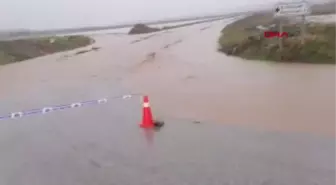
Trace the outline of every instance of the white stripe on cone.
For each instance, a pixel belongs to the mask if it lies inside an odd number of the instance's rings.
[[[148,102],[144,102],[146,103],[143,103],[143,107],[148,108],[150,106]]]

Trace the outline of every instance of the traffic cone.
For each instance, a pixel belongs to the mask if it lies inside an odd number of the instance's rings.
[[[143,113],[142,124],[141,122],[140,127],[145,128],[154,128],[154,123],[153,121],[151,109],[149,104],[149,100],[148,96],[144,96],[143,99]]]

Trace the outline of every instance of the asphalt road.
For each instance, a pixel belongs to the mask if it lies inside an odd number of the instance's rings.
[[[292,123],[292,129],[278,130],[265,126],[266,129],[259,129],[265,125],[228,124],[220,121],[202,121],[198,123],[193,122],[197,118],[198,108],[192,115],[193,106],[188,109],[189,117],[183,119],[172,110],[168,115],[160,102],[172,101],[169,93],[159,96],[160,90],[149,89],[154,115],[165,118],[166,126],[159,132],[146,132],[138,127],[141,116],[141,102],[139,96],[128,100],[116,99],[102,105],[86,107],[27,117],[21,119],[0,121],[0,185],[126,185],[130,184],[145,185],[192,185],[331,185],[335,184],[335,138],[327,134],[315,133]],[[196,25],[164,33],[156,34],[146,40],[131,44],[135,40],[140,40],[145,36],[123,36],[103,35],[96,38],[98,46],[103,47],[99,51],[71,57],[63,57],[76,51],[65,52],[28,61],[0,67],[0,113],[4,113],[49,105],[59,104],[145,91],[139,86],[132,88],[132,83],[139,83],[143,87],[156,86],[155,80],[169,87],[174,87],[175,78],[162,78],[165,82],[160,81],[160,75],[153,78],[153,68],[151,60],[144,62],[146,55],[180,39],[196,48],[205,47],[206,43],[196,43],[198,35],[219,31],[227,22],[221,21],[213,24]],[[166,55],[158,53],[158,59],[165,57],[162,61],[178,61],[199,62],[176,57],[173,53],[167,51]],[[182,71],[168,68],[174,77],[179,76]],[[215,104],[213,106],[205,105],[213,112],[221,105]],[[181,111],[179,102],[172,102],[177,110]],[[193,48],[188,48],[189,54],[195,54]],[[183,65],[183,70],[192,68]],[[214,61],[216,57],[211,57],[208,61]],[[223,117],[230,117],[222,111]],[[144,83],[145,78],[152,80]],[[209,68],[203,67],[203,73]],[[146,76],[137,81],[139,76]],[[200,91],[205,96],[207,92]],[[326,125],[322,122],[315,124]],[[231,74],[227,68],[225,72]]]

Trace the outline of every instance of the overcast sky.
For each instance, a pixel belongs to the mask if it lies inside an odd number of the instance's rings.
[[[95,26],[116,24],[126,22],[131,22],[139,20],[154,20],[174,17],[194,15],[199,15],[209,13],[242,11],[246,9],[259,7],[261,5],[271,4],[279,0],[0,0],[0,29],[18,29],[22,28],[37,29],[50,29],[88,26],[97,25]]]

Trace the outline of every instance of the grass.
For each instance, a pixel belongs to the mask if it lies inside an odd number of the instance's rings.
[[[7,41],[0,41],[0,65],[8,64],[23,61],[29,59],[54,53],[73,49],[86,46],[91,44],[95,41],[89,37],[81,36],[65,36],[63,37],[50,37],[31,39],[26,39]]]
[[[255,27],[259,25],[268,26],[273,24],[276,26],[270,30],[279,31],[279,20],[273,18],[273,16],[267,13],[260,13],[240,20],[229,25],[222,30],[222,34],[218,40],[219,50],[229,55],[239,56],[246,59],[252,59],[276,61],[287,62],[321,63],[335,64],[335,24],[319,24],[313,23],[306,25],[305,43],[301,45],[300,34],[300,29],[297,25],[289,24],[289,20],[285,19],[282,20],[284,24],[283,31],[288,32],[290,36],[287,38],[283,39],[283,50],[279,51],[278,39],[265,39],[262,32]]]

